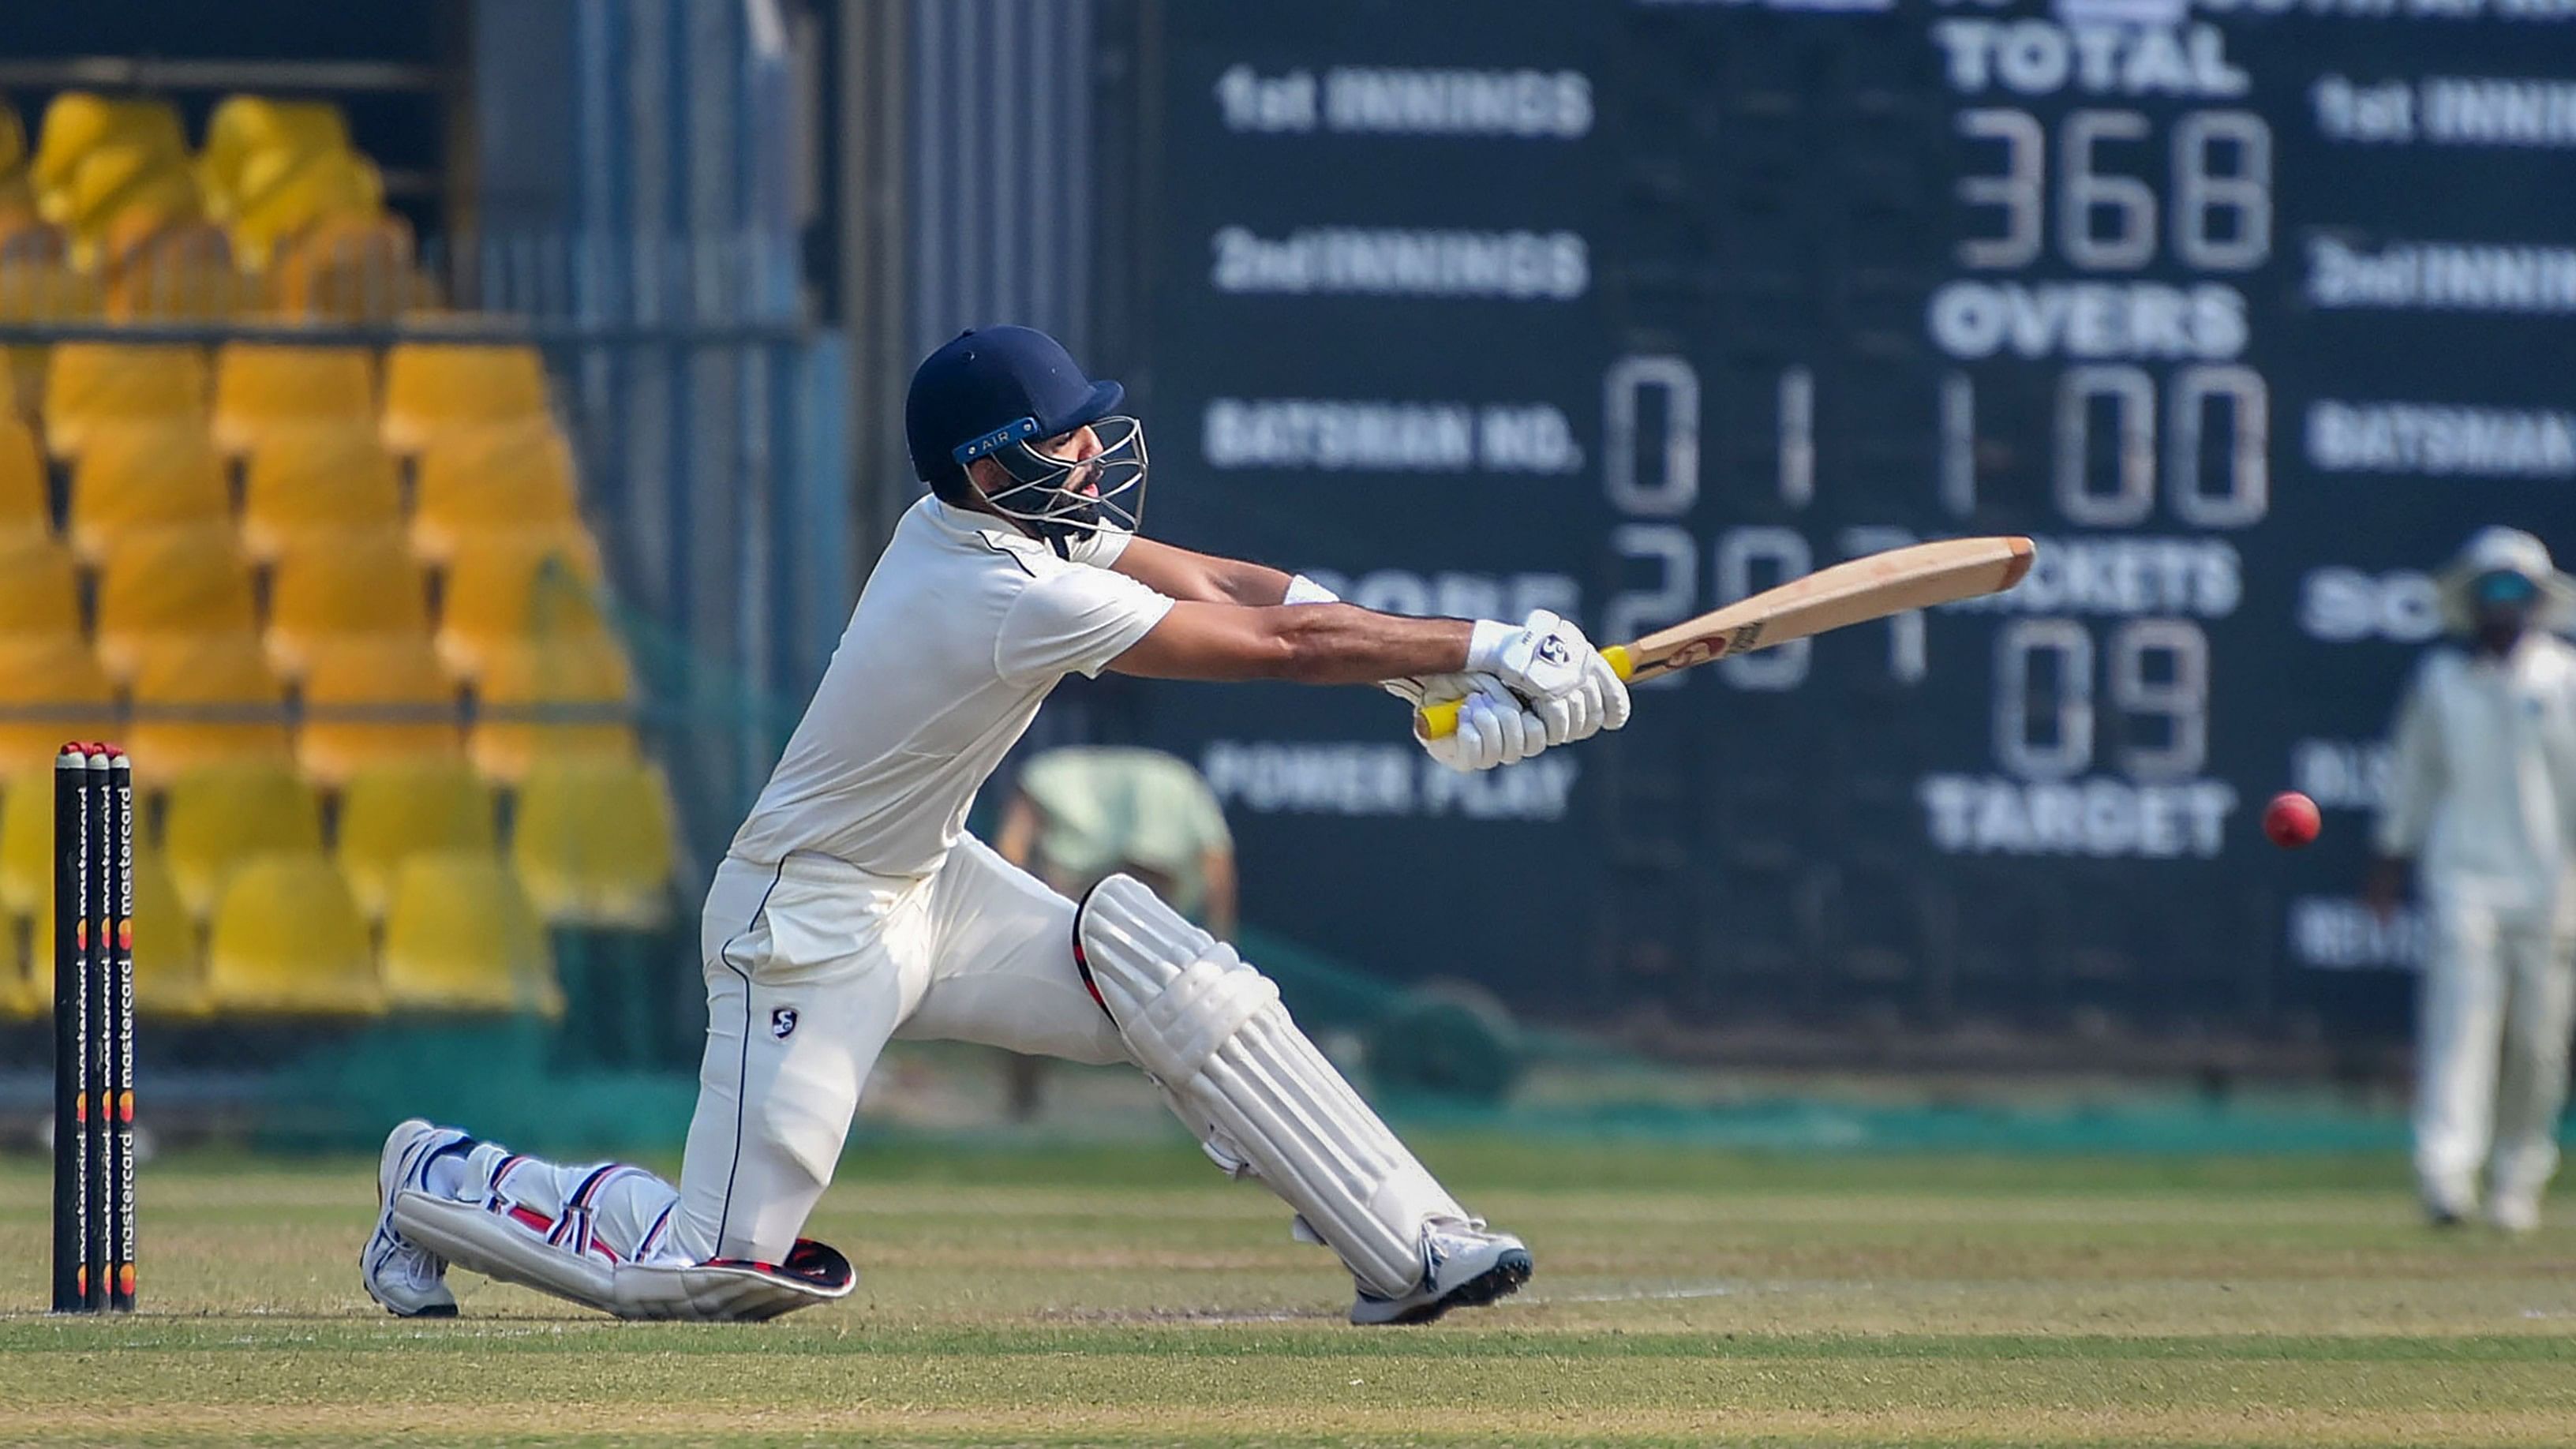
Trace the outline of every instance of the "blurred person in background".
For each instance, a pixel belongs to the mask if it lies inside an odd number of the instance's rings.
[[[1221,939],[1233,938],[1237,922],[1233,840],[1214,792],[1190,764],[1168,753],[1141,748],[1065,747],[1043,752],[1021,771],[994,844],[1005,860],[1030,871],[1059,893],[1076,900],[1112,874],[1127,874],[1146,883],[1181,915]],[[1015,1052],[1006,1059],[1008,1107],[1015,1120],[1031,1120],[1039,1109],[1045,1057]]]
[[[2427,927],[2419,1007],[2413,1154],[2425,1211],[2436,1225],[2457,1224],[2478,1209],[2480,1166],[2487,1167],[2486,1215],[2497,1228],[2519,1232],[2538,1226],[2542,1194],[2557,1165],[2556,1125],[2566,1092],[2571,1001],[2576,999],[2576,647],[2546,631],[2568,623],[2576,591],[2538,538],[2517,530],[2490,527],[2475,534],[2438,580],[2446,617],[2458,641],[2430,650],[2417,669],[2396,714],[2391,775],[2374,842],[2378,854],[2365,895],[2383,919],[2394,911],[2412,861]]]

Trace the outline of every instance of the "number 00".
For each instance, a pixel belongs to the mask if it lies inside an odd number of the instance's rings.
[[[2268,394],[2261,375],[2244,366],[2207,364],[2178,369],[2166,389],[2164,480],[2168,506],[2177,518],[2198,528],[2238,528],[2260,523],[2268,512]],[[2070,521],[2086,527],[2125,527],[2143,522],[2153,507],[2157,473],[2158,425],[2155,382],[2145,370],[2127,364],[2069,368],[2060,381],[2055,420],[2054,489],[2059,510]],[[2097,465],[2096,438],[2109,429],[2108,480]]]

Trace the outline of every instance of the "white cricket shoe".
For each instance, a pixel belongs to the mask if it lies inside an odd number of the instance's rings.
[[[416,1117],[398,1124],[388,1135],[379,1160],[379,1219],[361,1258],[362,1281],[370,1297],[398,1317],[455,1317],[457,1304],[445,1281],[446,1261],[404,1239],[393,1227],[391,1205],[398,1187],[421,1187],[420,1175],[426,1162],[440,1148],[465,1138],[468,1134],[438,1128]]]
[[[1416,1290],[1398,1298],[1383,1298],[1361,1288],[1349,1313],[1349,1322],[1364,1325],[1431,1323],[1452,1308],[1483,1306],[1516,1292],[1534,1271],[1533,1258],[1521,1240],[1511,1234],[1486,1231],[1480,1221],[1439,1220],[1425,1226],[1422,1238],[1425,1274]]]

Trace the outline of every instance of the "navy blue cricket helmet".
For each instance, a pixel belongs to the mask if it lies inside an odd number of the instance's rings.
[[[1068,540],[1111,527],[1132,531],[1140,514],[1147,460],[1140,422],[1115,412],[1125,397],[1120,383],[1089,380],[1059,342],[1034,328],[1008,325],[965,331],[923,360],[912,378],[906,405],[907,441],[916,472],[945,501],[968,502],[973,488],[966,466],[979,457],[992,458],[1015,482],[985,495],[985,503],[1062,551]],[[1066,460],[1038,450],[1037,444],[1089,424],[1101,449],[1088,459]]]

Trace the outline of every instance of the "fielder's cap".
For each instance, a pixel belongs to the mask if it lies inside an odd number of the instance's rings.
[[[1022,326],[1005,325],[966,331],[931,354],[916,368],[907,397],[906,424],[909,449],[919,479],[933,483],[962,474],[964,459],[1002,434],[1004,440],[1048,438],[1114,414],[1124,397],[1117,382],[1088,380],[1063,346],[1044,332]]]

